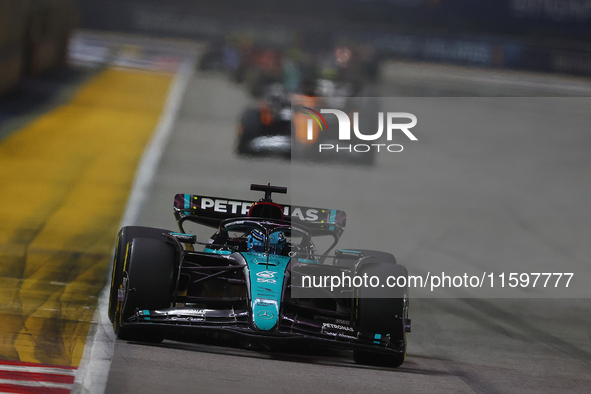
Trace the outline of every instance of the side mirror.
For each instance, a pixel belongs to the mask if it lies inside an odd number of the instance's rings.
[[[197,241],[197,236],[194,234],[179,233],[175,232],[170,232],[170,236],[171,235],[179,241],[179,242],[189,244],[195,244]]]

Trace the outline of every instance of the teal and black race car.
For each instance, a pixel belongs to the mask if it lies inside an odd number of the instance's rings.
[[[124,227],[118,235],[114,259],[109,308],[109,315],[118,338],[152,342],[162,341],[168,333],[210,332],[241,336],[253,341],[286,343],[296,341],[316,342],[329,346],[352,349],[356,363],[396,366],[403,364],[406,353],[406,336],[409,331],[407,269],[396,263],[393,254],[363,249],[338,249],[330,256],[346,224],[345,211],[277,204],[271,200],[272,193],[287,193],[287,188],[267,185],[251,185],[251,190],[263,191],[266,196],[259,201],[253,202],[177,193],[173,209],[181,232],[145,227]],[[218,229],[207,242],[198,242],[195,235],[186,233],[183,227],[188,221]],[[314,240],[331,239],[325,252],[318,254]],[[391,283],[399,286],[375,286],[375,280]]]

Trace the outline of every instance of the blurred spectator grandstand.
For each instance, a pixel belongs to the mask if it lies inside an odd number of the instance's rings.
[[[207,39],[222,42],[230,35],[249,38],[257,45],[288,48],[296,41],[337,43],[343,40],[354,43],[373,46],[380,58],[414,59],[491,67],[561,72],[591,75],[591,2],[586,0],[310,0],[283,2],[264,0],[212,2],[201,0],[86,0],[78,2],[82,13],[82,26],[91,29],[137,33],[159,36]]]
[[[75,0],[0,0],[0,94],[5,93],[16,87],[19,81],[25,77],[37,77],[50,70],[59,68],[65,65],[67,58],[68,41],[72,31],[77,22],[78,17]]]

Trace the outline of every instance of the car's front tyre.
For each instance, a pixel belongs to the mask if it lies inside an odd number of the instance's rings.
[[[129,243],[135,238],[165,239],[163,233],[168,232],[166,230],[155,228],[136,226],[125,226],[119,231],[115,247],[112,271],[110,294],[108,311],[108,315],[111,322],[113,322],[117,305],[118,290],[122,281],[122,277],[127,248]]]
[[[390,341],[399,345],[399,352],[384,353],[368,350],[354,350],[354,361],[359,364],[394,367],[398,367],[403,364],[406,354],[406,322],[408,318],[408,287],[404,287],[388,288],[388,298],[372,298],[378,296],[383,297],[384,288],[369,288],[361,287],[356,290],[356,327],[361,331],[378,334],[380,338],[389,337]],[[390,276],[398,277],[400,276],[409,277],[406,268],[400,265],[392,263],[379,263],[373,262],[362,266],[356,274],[362,276],[366,273],[368,277],[377,276],[383,282]]]
[[[133,316],[137,310],[153,310],[169,308],[171,304],[175,275],[175,248],[173,244],[164,240],[145,238],[134,238],[126,249],[126,256],[120,286],[123,290],[124,300],[117,300],[115,315],[113,321],[114,332],[121,339],[151,342],[161,342],[164,338],[164,332],[155,327],[153,328],[148,325],[136,326],[124,326],[126,322]]]

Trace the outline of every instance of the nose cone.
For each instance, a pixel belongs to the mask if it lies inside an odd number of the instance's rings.
[[[262,331],[267,331],[275,329],[279,319],[279,315],[285,272],[290,260],[290,257],[248,252],[243,254],[248,266],[250,283],[250,294],[252,313],[251,320],[255,328]]]
[[[255,326],[260,330],[267,331],[273,329],[277,325],[279,314],[279,306],[277,300],[271,300],[258,298],[253,301],[253,309],[252,320]]]

